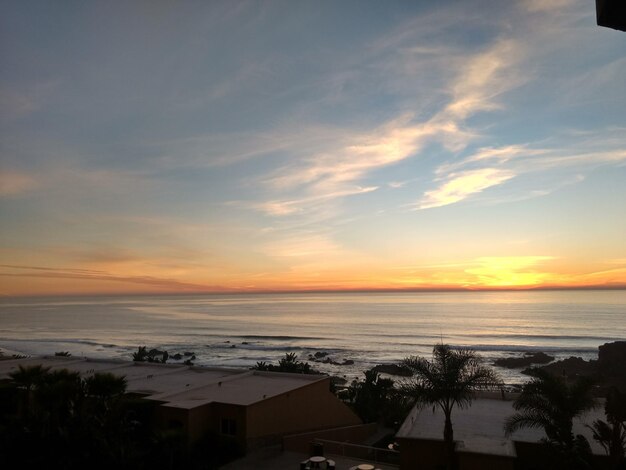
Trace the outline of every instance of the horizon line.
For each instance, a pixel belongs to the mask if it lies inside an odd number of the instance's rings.
[[[493,286],[481,287],[439,287],[383,288],[323,289],[250,289],[242,290],[232,289],[208,291],[196,290],[192,291],[136,292],[110,292],[40,294],[26,295],[0,295],[0,299],[23,298],[80,297],[165,296],[222,295],[261,295],[284,294],[347,294],[370,293],[449,293],[494,292],[522,292],[545,291],[603,291],[626,290],[626,284],[617,284],[614,285],[551,286],[516,287],[512,286],[500,287]]]

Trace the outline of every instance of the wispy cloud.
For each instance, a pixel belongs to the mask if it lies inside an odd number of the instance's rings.
[[[254,208],[259,209],[268,214],[274,216],[281,216],[292,215],[296,213],[301,212],[312,204],[323,202],[330,199],[355,195],[376,191],[379,188],[376,186],[358,187],[338,191],[319,194],[319,195],[292,200],[276,201],[269,201],[250,205]]]
[[[609,264],[624,265],[626,268],[626,258],[618,258],[616,259],[612,259],[605,261]]]
[[[532,149],[525,145],[508,145],[500,147],[487,147],[481,148],[469,156],[457,162],[452,162],[443,164],[436,168],[435,174],[439,176],[446,176],[450,173],[463,168],[475,167],[479,167],[484,164],[490,165],[506,163],[512,159],[523,157],[532,157],[545,154],[549,151],[545,149]]]
[[[541,173],[545,177],[554,172],[555,181],[545,190],[528,185],[526,195],[517,196],[512,199],[508,196],[503,198],[503,202],[547,195],[565,186],[584,181],[585,175],[580,173],[570,176],[564,176],[564,171],[585,171],[605,165],[623,164],[626,160],[626,151],[620,150],[588,152],[572,151],[560,148],[532,148],[528,145],[508,145],[510,146],[482,148],[460,161],[442,164],[435,171],[436,181],[442,181],[436,189],[426,191],[423,197],[416,205],[417,210],[443,206],[462,201],[488,188],[503,184],[517,176],[533,173]],[[580,147],[585,146],[582,141]]]
[[[60,82],[58,79],[40,81],[39,77],[38,80],[28,85],[20,84],[19,87],[11,88],[0,86],[0,107],[2,111],[0,114],[0,120],[5,122],[18,120],[27,116],[40,110],[45,103],[59,86]]]
[[[522,74],[514,74],[511,68],[519,58],[519,48],[511,41],[500,41],[488,49],[460,60],[454,76],[447,87],[448,104],[428,119],[422,121],[413,113],[406,113],[369,132],[354,133],[343,146],[312,155],[300,163],[292,164],[279,169],[264,181],[272,191],[304,190],[308,195],[297,200],[301,202],[317,201],[321,197],[332,199],[355,194],[353,187],[373,172],[418,156],[428,143],[437,142],[454,152],[462,150],[477,137],[476,132],[466,127],[463,121],[476,113],[499,108],[498,96],[523,82]],[[495,171],[458,175],[458,181],[451,181],[441,193],[441,198],[459,200],[468,195],[504,181],[512,176],[509,172]],[[268,213],[276,215],[294,214],[298,205],[291,199],[279,200],[275,199],[257,206]],[[433,193],[430,202],[424,206],[433,207],[443,200]]]
[[[412,115],[404,115],[370,132],[352,136],[349,143],[336,149],[329,148],[326,152],[317,154],[307,158],[303,164],[290,165],[277,170],[274,175],[267,179],[266,183],[275,190],[288,189],[302,185],[310,185],[313,189],[337,191],[340,185],[357,181],[372,170],[399,162],[411,156],[425,143],[426,139],[441,130],[438,126],[427,123],[420,125],[412,125]]]
[[[301,234],[298,236],[292,236],[284,237],[279,240],[264,244],[264,251],[268,256],[283,258],[297,258],[312,261],[319,260],[321,255],[325,260],[343,251],[339,247],[331,238],[322,234]]]
[[[95,270],[64,268],[56,268],[32,266],[0,265],[3,271],[0,271],[0,276],[11,278],[12,277],[16,278],[20,277],[29,278],[47,278],[68,279],[99,282],[104,281],[112,281],[120,283],[124,283],[139,284],[147,286],[156,287],[171,291],[210,291],[213,286],[182,282],[176,279],[160,278],[148,276],[127,276],[111,274],[100,270]]]
[[[452,87],[453,99],[447,106],[444,112],[453,118],[462,120],[480,111],[488,111],[499,109],[502,105],[495,99],[501,94],[523,83],[528,78],[515,67],[520,61],[522,56],[522,46],[511,39],[498,41],[486,51],[476,54],[460,67],[460,73]]]
[[[515,176],[513,172],[492,168],[486,168],[478,170],[472,170],[461,173],[453,173],[442,186],[434,190],[426,192],[424,198],[417,204],[417,209],[425,209],[444,206],[461,201],[474,194],[507,181]]]
[[[546,12],[563,9],[568,6],[573,4],[572,0],[525,0],[521,3],[531,12]]]
[[[17,195],[28,192],[38,187],[39,184],[36,178],[29,174],[15,171],[2,171],[0,174],[0,197],[8,197]]]

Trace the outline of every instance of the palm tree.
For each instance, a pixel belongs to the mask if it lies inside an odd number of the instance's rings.
[[[443,436],[448,458],[449,467],[453,466],[454,456],[454,440],[451,416],[453,408],[457,406],[462,409],[470,406],[477,390],[494,388],[501,385],[501,380],[496,372],[492,369],[483,365],[480,357],[476,352],[470,349],[454,349],[445,344],[436,344],[433,349],[432,360],[414,356],[405,359],[401,364],[412,372],[412,377],[404,382],[402,387],[405,392],[414,398],[415,402],[424,406],[432,406],[434,411],[437,407],[441,408],[445,418],[444,432]]]
[[[30,413],[31,396],[33,389],[37,387],[44,379],[50,368],[40,365],[26,366],[19,365],[18,370],[9,374],[12,383],[18,388],[24,390],[23,408],[20,414]]]
[[[278,367],[276,370],[282,372],[297,373],[301,373],[305,374],[310,373],[310,365],[307,363],[298,361],[296,353],[286,353],[284,358],[280,359]]]
[[[80,410],[84,393],[83,383],[79,373],[65,369],[61,369],[46,373],[35,392],[35,399],[39,412],[42,412],[45,417],[53,422],[63,422],[75,416]]]
[[[92,376],[84,379],[86,391],[87,395],[96,398],[99,404],[100,408],[104,411],[108,410],[111,401],[121,397],[126,393],[127,382],[125,376],[119,376],[109,373],[97,373]]]
[[[25,389],[27,392],[31,392],[34,386],[41,382],[43,378],[48,372],[50,368],[40,365],[26,366],[19,365],[18,370],[9,374],[12,382],[19,388]]]
[[[281,372],[307,374],[316,374],[320,373],[311,368],[310,364],[306,362],[298,361],[296,353],[286,353],[284,357],[280,359],[278,365],[269,364],[263,361],[258,363],[250,369],[261,371]]]
[[[138,351],[132,354],[133,360],[133,361],[138,362],[143,362],[147,361],[147,357],[148,357],[146,346],[138,346]]]
[[[102,399],[119,396],[123,395],[126,391],[127,384],[125,376],[117,376],[111,373],[95,373],[94,375],[85,379],[85,383],[87,388],[87,394]]]
[[[507,419],[505,423],[505,434],[510,435],[517,430],[524,428],[542,428],[547,436],[546,441],[555,452],[551,453],[559,456],[558,464],[572,467],[579,466],[585,467],[584,460],[590,451],[588,443],[583,435],[573,436],[573,419],[581,415],[594,406],[594,401],[591,395],[592,382],[587,379],[579,379],[570,385],[563,379],[541,369],[531,369],[530,374],[532,378],[529,382],[525,384],[519,397],[513,405],[518,412]]]

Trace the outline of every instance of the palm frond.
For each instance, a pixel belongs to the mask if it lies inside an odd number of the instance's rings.
[[[505,420],[504,430],[506,435],[509,436],[516,431],[525,428],[542,428],[546,425],[548,421],[547,417],[539,413],[528,411],[530,412],[516,413]]]

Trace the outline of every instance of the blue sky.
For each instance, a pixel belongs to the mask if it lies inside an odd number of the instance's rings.
[[[595,8],[589,1],[519,1],[513,2],[373,2],[1,2],[0,7],[0,214],[3,222],[0,249],[5,294],[219,290],[452,287],[528,287],[548,285],[626,285],[626,79],[626,35],[595,25]]]

